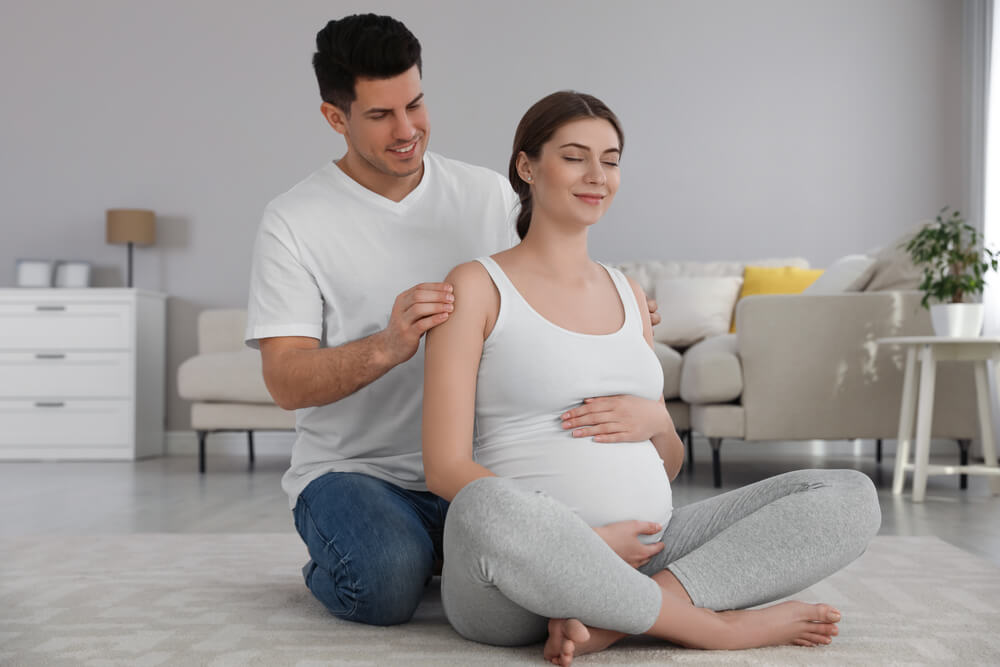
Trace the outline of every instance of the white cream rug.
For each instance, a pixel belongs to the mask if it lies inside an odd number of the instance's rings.
[[[433,583],[411,624],[382,629],[344,622],[330,616],[303,586],[299,569],[305,559],[305,549],[294,534],[135,534],[80,537],[29,537],[0,540],[0,665],[184,666],[457,665],[544,665],[539,646],[514,649],[488,647],[462,640],[444,620],[437,585]],[[786,647],[733,652],[686,650],[644,638],[635,638],[598,655],[580,657],[576,665],[710,664],[755,665],[1000,665],[1000,568],[933,537],[879,537],[864,556],[848,568],[794,597],[834,604],[844,613],[840,635],[831,646],[815,648]]]

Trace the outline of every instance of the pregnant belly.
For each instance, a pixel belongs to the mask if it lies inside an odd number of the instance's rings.
[[[495,445],[476,449],[476,460],[499,476],[512,479],[525,490],[542,492],[563,503],[576,513],[591,527],[626,520],[638,520],[658,522],[665,528],[672,511],[671,488],[661,460],[651,442],[629,443],[596,443],[589,439],[560,439],[555,441]],[[651,543],[659,540],[660,534],[639,536],[643,542]]]

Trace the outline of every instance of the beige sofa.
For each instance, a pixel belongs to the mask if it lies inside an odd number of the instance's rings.
[[[638,282],[648,296],[657,298],[661,317],[671,317],[676,305],[656,293],[657,284],[664,279],[676,279],[718,277],[743,277],[745,265],[778,267],[789,266],[807,270],[810,264],[803,258],[768,258],[743,262],[724,262],[635,260],[618,263],[616,267]],[[663,370],[664,378],[664,398],[676,429],[687,444],[688,454],[686,464],[690,468],[694,461],[690,402],[684,398],[682,390],[683,372],[690,346],[673,346],[657,340],[654,344],[654,350]],[[727,402],[739,397],[742,386],[741,382],[735,382],[731,374],[722,374],[717,381],[712,380],[708,389],[709,395],[718,394],[724,396]],[[701,370],[715,376],[709,365]]]
[[[876,344],[879,337],[933,334],[928,312],[920,306],[921,293],[911,289],[836,294],[762,295],[741,298],[735,308],[736,333],[715,335],[680,350],[656,342],[656,351],[665,372],[664,396],[677,428],[688,442],[688,466],[693,465],[692,432],[707,437],[712,448],[715,486],[721,486],[720,448],[724,440],[769,441],[877,439],[881,459],[881,439],[894,439],[898,433],[904,354],[899,348]],[[978,436],[972,370],[968,365],[941,363],[937,376],[932,436],[958,441],[962,462],[966,462],[971,439]],[[656,282],[664,273],[672,276],[729,275],[741,265],[682,263],[626,262],[619,266],[655,297]],[[802,259],[791,258],[747,263],[757,265],[808,267]],[[659,299],[661,316],[671,317],[671,303]],[[899,283],[914,281],[912,270]]]
[[[191,423],[199,438],[199,471],[205,473],[206,440],[209,433],[225,431],[247,431],[249,466],[254,466],[253,432],[259,430],[286,430],[295,428],[295,413],[284,410],[275,405],[263,381],[260,353],[244,345],[247,312],[241,309],[204,310],[198,317],[198,354],[182,363],[178,370],[178,391],[181,398],[191,401]]]
[[[683,349],[657,342],[653,347],[664,371],[664,396],[675,426],[688,443],[688,466],[694,465],[692,432],[708,437],[712,449],[715,484],[721,486],[720,448],[724,440],[760,441],[783,440],[893,439],[897,435],[904,356],[899,349],[877,345],[879,337],[931,334],[929,314],[919,306],[920,294],[914,291],[882,291],[821,295],[750,296],[739,301],[735,309],[737,333],[712,336]],[[246,310],[205,310],[198,319],[198,355],[184,362],[178,370],[179,394],[191,402],[191,422],[199,437],[199,467],[203,473],[207,434],[219,431],[247,431],[251,467],[253,463],[253,431],[294,428],[294,413],[277,408],[263,384],[259,352],[243,346]],[[944,363],[939,365],[933,436],[958,440],[965,457],[970,439],[977,436],[971,369]],[[745,264],[732,262],[681,262],[633,261],[618,265],[651,295],[662,277],[741,276]],[[747,262],[756,265],[809,267],[801,257]],[[660,301],[661,316],[671,317],[672,304]]]

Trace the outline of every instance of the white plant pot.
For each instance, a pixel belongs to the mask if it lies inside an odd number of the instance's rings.
[[[946,337],[966,337],[970,338],[980,336],[983,328],[985,311],[983,303],[948,303],[931,305],[930,309],[933,329],[937,336]]]

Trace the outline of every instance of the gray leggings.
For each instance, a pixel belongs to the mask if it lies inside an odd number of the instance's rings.
[[[674,510],[662,540],[666,547],[641,569],[630,568],[583,520],[561,503],[539,492],[528,493],[508,479],[491,477],[475,480],[460,491],[451,504],[445,524],[442,600],[449,621],[462,636],[483,643],[512,646],[538,642],[546,637],[548,618],[577,618],[587,625],[641,635],[654,624],[661,606],[661,587],[649,576],[668,568],[684,586],[695,605],[715,610],[746,608],[793,594],[832,574],[861,555],[880,526],[881,516],[876,491],[868,477],[854,470],[802,470],[781,475]]]

